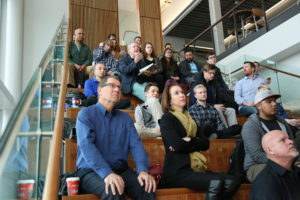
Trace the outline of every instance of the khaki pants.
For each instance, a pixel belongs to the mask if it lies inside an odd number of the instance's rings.
[[[75,86],[74,74],[75,68],[74,64],[68,64],[69,73],[68,74],[68,79],[67,83],[72,85]],[[91,78],[95,75],[94,74],[93,66],[87,66],[85,72],[86,75],[89,75],[89,78]]]
[[[216,109],[218,112],[219,116],[221,120],[225,126],[227,128],[233,125],[236,125],[238,122],[237,121],[235,109],[228,107],[227,106],[225,111],[224,111],[220,109]],[[224,116],[225,114],[227,118],[227,122]]]
[[[252,183],[255,179],[258,174],[266,167],[266,164],[254,164],[256,165],[252,165],[247,171],[247,176],[248,180]]]

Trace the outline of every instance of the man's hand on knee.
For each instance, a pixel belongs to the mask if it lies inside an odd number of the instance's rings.
[[[111,188],[112,194],[115,195],[116,195],[118,191],[118,194],[121,195],[123,194],[125,185],[123,180],[122,177],[114,173],[112,173],[107,176],[106,176],[104,180],[105,184],[105,191],[107,195],[109,192],[109,188]]]
[[[86,65],[81,65],[80,67],[80,71],[83,72],[85,72],[86,68]]]
[[[146,172],[145,171],[141,171],[138,176],[138,180],[141,186],[145,186],[145,191],[149,193],[151,193],[151,191],[155,192],[156,188],[156,183],[153,177],[154,176],[152,176]]]
[[[81,66],[77,64],[74,64],[76,71],[80,71]]]

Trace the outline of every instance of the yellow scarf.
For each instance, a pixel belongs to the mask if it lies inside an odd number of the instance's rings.
[[[197,132],[197,126],[195,122],[187,111],[182,112],[173,108],[174,111],[170,111],[182,124],[186,130],[187,136],[191,137],[195,137]],[[207,160],[204,155],[197,151],[190,153],[191,167],[194,171],[203,172],[205,172],[206,168],[207,168],[206,164]]]

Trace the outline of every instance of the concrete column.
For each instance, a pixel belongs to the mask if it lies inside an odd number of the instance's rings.
[[[5,59],[4,64],[4,83],[8,90],[14,98],[17,103],[22,93],[21,87],[22,81],[22,76],[23,42],[23,32],[24,4],[24,0],[7,0],[6,27],[6,34],[4,49],[5,49],[4,54]]]
[[[213,32],[215,48],[215,51],[217,55],[225,51],[224,39],[223,24],[221,21],[220,23],[213,28]],[[209,4],[210,18],[211,24],[213,24],[222,17],[220,0],[209,0]]]
[[[3,35],[1,38],[1,59],[3,59],[1,62],[2,68],[1,72],[3,73],[2,79],[5,86],[13,98],[14,102],[18,102],[21,96],[22,92],[22,76],[23,42],[23,32],[24,4],[23,0],[7,0],[1,9],[4,10],[4,16],[1,20],[1,28],[5,27],[5,29],[0,31]],[[3,108],[1,115],[2,131],[4,131],[6,125],[9,120],[15,105]],[[6,96],[1,98],[7,98]]]

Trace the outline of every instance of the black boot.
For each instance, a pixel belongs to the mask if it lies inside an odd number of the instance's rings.
[[[228,178],[230,179],[225,179],[224,182],[224,188],[223,197],[222,199],[226,200],[231,198],[239,188],[240,186],[240,185],[239,181],[233,178]]]
[[[209,186],[206,196],[205,200],[220,200],[222,195],[221,196],[224,183],[223,180],[211,180]]]

